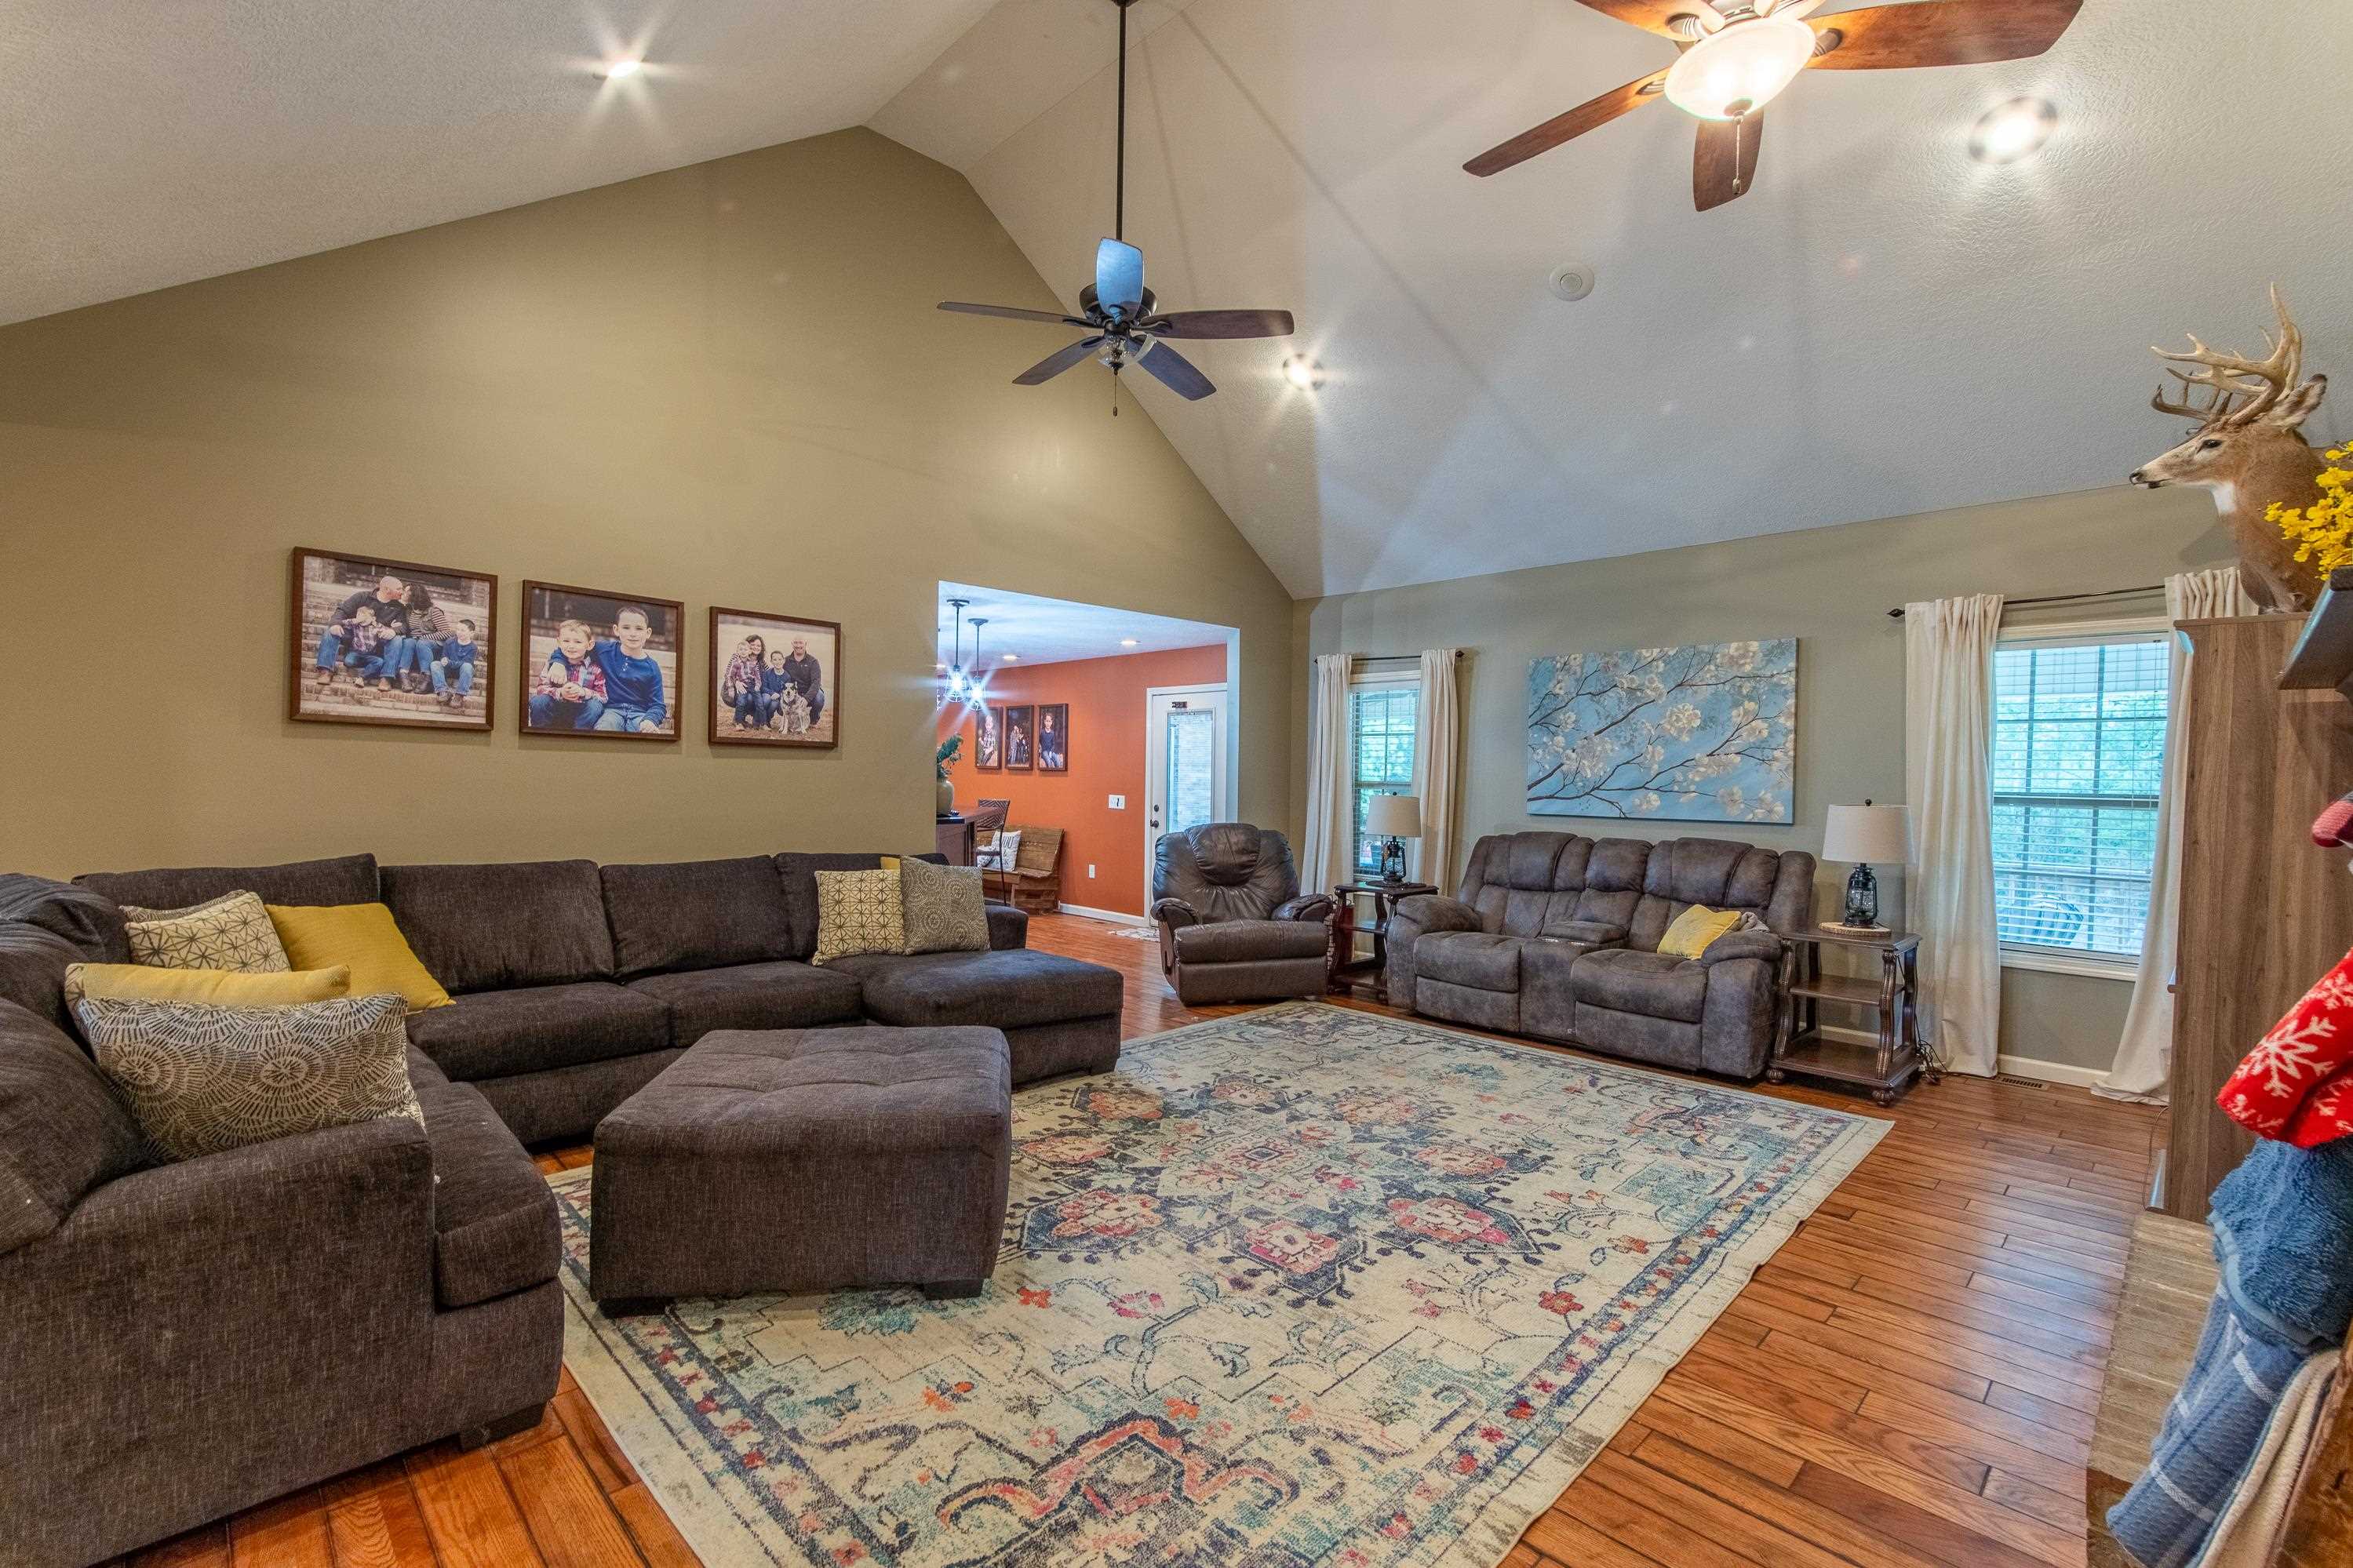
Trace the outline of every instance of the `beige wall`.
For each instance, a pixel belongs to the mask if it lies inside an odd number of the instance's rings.
[[[942,577],[1239,626],[1241,809],[1275,819],[1287,805],[1291,600],[1132,400],[1113,419],[1106,377],[1089,366],[1036,390],[1008,379],[1063,340],[1056,331],[937,314],[943,298],[1053,306],[1057,301],[960,175],[867,131],[851,131],[0,330],[0,640],[22,672],[0,721],[7,792],[0,866],[58,875],[92,868],[297,857],[367,848],[387,858],[655,858],[930,844],[935,582]],[[288,549],[299,543],[485,571],[502,581],[501,683],[512,679],[520,580],[530,576],[687,601],[689,721],[676,747],[519,736],[505,683],[491,735],[289,723],[285,719]],[[843,744],[832,753],[713,752],[701,734],[706,607],[713,603],[838,620],[846,631]]]
[[[1481,833],[1540,827],[1598,834],[1647,831],[1598,819],[1533,817],[1525,811],[1525,692],[1530,659],[1546,653],[1795,636],[1800,640],[1797,822],[1786,828],[1660,823],[1647,826],[1648,837],[1715,836],[1817,851],[1830,803],[1904,799],[1904,644],[1901,625],[1883,611],[1909,600],[1991,590],[2020,597],[2154,584],[2170,573],[2230,558],[2210,502],[2195,491],[2142,492],[2121,488],[1324,599],[1293,610],[1292,821],[1303,819],[1309,657],[1335,651],[1395,655],[1448,644],[1471,649],[1465,682],[1464,852]],[[2001,1049],[2022,1057],[2105,1069],[2120,1032],[2130,986],[2106,979],[2012,971],[2006,973]],[[2158,599],[2034,614],[2031,618],[2157,610]],[[1820,899],[1827,913],[1850,868],[1824,867]],[[1901,914],[1901,878],[1882,874],[1883,891]]]

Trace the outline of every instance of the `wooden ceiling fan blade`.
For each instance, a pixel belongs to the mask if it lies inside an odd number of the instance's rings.
[[[1156,344],[1134,362],[1187,401],[1197,401],[1216,392],[1214,384],[1199,370],[1175,350],[1163,344]]]
[[[1294,330],[1293,317],[1289,311],[1267,310],[1209,310],[1173,312],[1141,322],[1141,329],[1162,338],[1185,339],[1245,339],[1290,335]]]
[[[1092,325],[1082,319],[1052,312],[1019,308],[952,301],[944,301],[936,307],[940,310],[1015,320],[1087,327]]]
[[[1696,210],[1705,212],[1744,195],[1753,185],[1761,142],[1762,111],[1731,121],[1706,121],[1699,122],[1694,168],[1694,193]]]
[[[2073,22],[2084,0],[1917,0],[1846,12],[1810,21],[1818,34],[1839,34],[1837,46],[1810,62],[1817,69],[1877,69],[1979,64],[2030,58],[2049,50]]]
[[[1061,374],[1089,357],[1106,339],[1098,335],[1076,342],[1055,353],[1014,378],[1014,384],[1028,385],[1039,384]]]
[[[1471,160],[1462,166],[1468,173],[1483,177],[1514,166],[1599,127],[1647,102],[1662,97],[1666,72],[1662,71],[1628,83],[1528,130]]]
[[[1672,25],[1674,18],[1686,16],[1695,16],[1710,8],[1706,0],[1580,0],[1588,8],[1623,22],[1682,42],[1686,37],[1682,29]]]

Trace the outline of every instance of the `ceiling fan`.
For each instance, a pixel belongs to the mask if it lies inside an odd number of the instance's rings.
[[[1090,334],[1055,353],[1014,378],[1015,384],[1040,384],[1092,356],[1100,358],[1116,377],[1126,363],[1137,363],[1182,397],[1197,401],[1217,391],[1206,375],[1163,340],[1242,339],[1289,335],[1294,329],[1291,313],[1276,310],[1215,310],[1157,313],[1153,291],[1145,286],[1142,250],[1124,241],[1127,8],[1135,0],[1111,0],[1119,9],[1118,145],[1113,237],[1099,241],[1094,281],[1082,288],[1078,315],[1018,308],[950,301],[938,305],[940,310],[1060,324],[1081,329]]]
[[[1694,205],[1704,212],[1745,195],[1754,182],[1764,106],[1806,68],[1873,69],[1977,64],[2027,58],[2047,51],[2071,24],[2084,0],[1923,0],[1843,12],[1813,24],[1803,20],[1821,0],[1580,0],[1593,10],[1670,38],[1682,53],[1668,68],[1601,95],[1489,150],[1463,165],[1471,174],[1492,175],[1573,139],[1660,97],[1700,119],[1694,172]]]

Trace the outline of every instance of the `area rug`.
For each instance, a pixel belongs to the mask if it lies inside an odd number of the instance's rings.
[[[1012,1193],[1000,1265],[981,1299],[934,1303],[908,1290],[677,1301],[666,1314],[606,1321],[588,1300],[589,1170],[553,1177],[565,1231],[566,1364],[705,1564],[1198,1564],[1205,1568],[1491,1568],[1597,1452],[1777,1247],[1866,1153],[1888,1124],[1708,1083],[1477,1038],[1428,1025],[1310,1003],[1267,1009],[1127,1043],[1115,1074],[1037,1086],[1016,1094]],[[858,1203],[855,1191],[777,1193],[778,1208]]]

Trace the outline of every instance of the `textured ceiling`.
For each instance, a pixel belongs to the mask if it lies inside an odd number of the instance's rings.
[[[438,223],[860,123],[991,7],[979,0],[0,0],[0,321],[19,320]],[[639,79],[607,84],[590,75],[599,61],[640,53],[650,62]]]
[[[1234,628],[1205,623],[943,581],[939,585],[939,649],[944,659],[957,622],[948,599],[960,596],[969,601],[963,614],[961,638],[967,664],[974,643],[973,616],[986,617],[980,646],[984,666],[1004,668],[1003,655],[1010,651],[1023,666],[1226,644]]]
[[[2343,0],[2091,0],[2059,47],[2037,61],[1929,71],[1808,73],[1769,110],[1757,190],[1710,215],[1691,208],[1692,124],[1662,103],[1488,181],[1461,173],[1465,157],[1671,58],[1663,41],[1561,0],[1194,0],[1133,45],[1128,226],[1165,307],[1288,306],[1327,384],[1311,396],[1279,379],[1285,344],[1185,345],[1223,390],[1194,405],[1134,375],[1142,402],[1294,595],[1344,592],[2107,485],[2179,437],[2179,426],[2146,407],[2157,374],[2147,347],[2185,332],[2253,347],[2276,279],[2308,332],[2311,365],[2353,377],[2353,266],[2347,262],[2353,36]],[[1112,216],[1111,7],[1102,0],[1008,0],[874,117],[875,127],[961,168],[1068,304]],[[2039,160],[1999,170],[1968,157],[1968,131],[1986,108],[2021,92],[2055,100],[2063,120]],[[1008,376],[1054,345],[1053,329],[972,319],[940,330],[1002,337]],[[1598,268],[1598,290],[1576,305],[1551,297],[1546,275],[1568,259]],[[2353,429],[2349,385],[2317,422],[2331,436]],[[1027,54],[1059,13],[1067,30],[1040,59]]]

